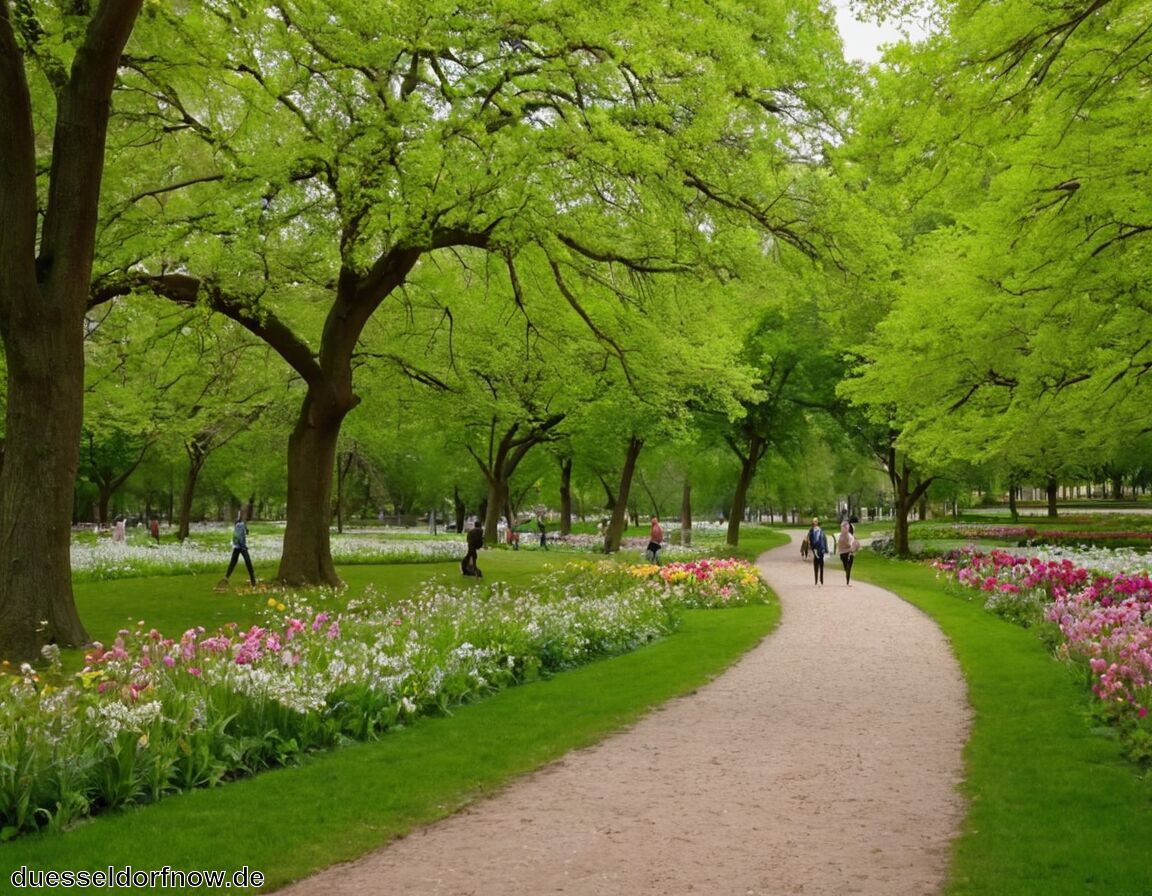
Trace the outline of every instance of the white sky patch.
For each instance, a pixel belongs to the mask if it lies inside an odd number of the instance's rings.
[[[901,27],[906,28],[914,39],[922,37],[926,32],[915,24],[904,24],[900,26],[890,21],[880,25],[857,19],[849,6],[849,0],[833,0],[837,23],[843,40],[845,57],[850,60],[860,61],[868,64],[879,62],[881,55],[881,49],[884,45],[896,43],[904,38]]]

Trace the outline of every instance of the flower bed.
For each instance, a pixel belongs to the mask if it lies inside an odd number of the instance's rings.
[[[138,541],[117,543],[106,538],[74,543],[71,550],[72,571],[76,581],[104,581],[135,576],[172,575],[223,570],[230,558],[231,527],[196,531],[196,535],[182,543],[171,541],[160,544]],[[438,538],[398,537],[369,532],[331,536],[331,550],[334,563],[341,564],[419,563],[458,560],[466,550],[461,536],[454,534]],[[251,533],[248,539],[250,556],[255,564],[275,565],[280,561],[283,539],[275,534]],[[603,537],[588,535],[549,536],[549,545],[578,551],[601,552],[603,547]],[[700,554],[702,549],[669,545],[663,549],[664,556],[686,558]],[[642,554],[648,542],[646,538],[624,539],[620,550]]]
[[[691,562],[677,562],[659,566],[651,564],[629,567],[630,575],[659,582],[678,604],[683,606],[697,608],[719,608],[767,601],[769,593],[754,566],[742,560],[702,558]]]
[[[1039,528],[1026,525],[963,524],[917,525],[913,537],[918,540],[975,540],[1015,542],[1019,546],[1071,546],[1134,547],[1145,549],[1152,547],[1152,532],[1138,529],[1124,530],[1110,530],[1072,529],[1066,530]]]
[[[663,570],[639,572],[611,563],[577,564],[544,578],[529,592],[514,593],[497,585],[485,590],[430,586],[413,599],[391,603],[372,593],[341,606],[334,592],[313,599],[270,596],[260,624],[244,630],[232,624],[212,633],[197,627],[171,638],[141,622],[121,632],[111,645],[94,645],[83,671],[71,677],[61,673],[55,648],[46,648],[47,670],[24,666],[10,677],[0,696],[0,840],[38,829],[61,829],[81,817],[117,807],[154,801],[171,792],[216,784],[236,776],[292,762],[302,753],[353,739],[373,738],[418,714],[439,711],[515,683],[603,656],[626,652],[674,630],[681,606],[700,606],[712,580],[716,606],[765,599],[765,589],[751,567],[716,560],[695,586],[664,579]]]
[[[1143,724],[1152,701],[1152,579],[1146,570],[1148,558],[1140,558],[1140,570],[1130,574],[1087,565],[1105,559],[1100,552],[1089,553],[1078,562],[1067,556],[1020,557],[999,551],[984,553],[966,549],[935,565],[963,588],[983,593],[987,609],[1018,622],[1042,621],[1054,626],[1057,656],[1085,669],[1087,680],[1107,718],[1118,725],[1129,741],[1129,753],[1143,762],[1152,761],[1152,732]],[[1103,565],[1114,566],[1114,559]]]
[[[230,528],[196,536],[182,543],[118,543],[105,539],[96,542],[74,543],[70,551],[73,574],[78,581],[101,581],[143,575],[173,575],[220,570],[226,567],[231,551]],[[331,547],[334,562],[341,564],[427,562],[458,559],[463,553],[463,543],[456,537],[449,539],[406,539],[353,536],[332,536]],[[253,563],[277,564],[282,553],[282,539],[276,535],[250,534],[247,542]]]
[[[1037,531],[1034,527],[1019,525],[999,525],[963,523],[959,524],[935,525],[916,524],[913,536],[918,539],[945,540],[986,540],[1027,541],[1036,537]]]

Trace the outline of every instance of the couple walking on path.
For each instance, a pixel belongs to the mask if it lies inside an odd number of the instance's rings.
[[[946,641],[928,617],[892,594],[860,582],[849,600],[842,589],[811,590],[806,565],[795,563],[794,545],[767,552],[757,565],[780,599],[784,614],[779,628],[712,683],[655,711],[630,729],[514,782],[495,796],[346,865],[337,866],[282,890],[282,896],[364,896],[386,892],[423,896],[525,896],[560,892],[574,896],[673,896],[692,892],[714,896],[924,896],[940,893],[964,806],[957,793],[968,720],[965,684]]]
[[[829,551],[829,545],[827,535],[821,527],[819,518],[814,518],[805,538],[804,547],[808,549],[802,552],[802,556],[812,555],[814,584],[821,587],[824,583],[824,560]],[[834,546],[840,557],[846,577],[846,585],[851,585],[851,576],[855,555],[861,547],[859,540],[855,536],[852,525],[848,520],[841,521],[840,532],[834,539]]]

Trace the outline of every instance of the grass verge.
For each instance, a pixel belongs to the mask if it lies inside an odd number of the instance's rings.
[[[888,560],[867,553],[857,568],[859,577],[893,591],[929,614],[949,638],[967,681],[974,726],[965,754],[969,811],[955,848],[947,894],[968,896],[1151,896],[1146,845],[1152,841],[1152,782],[1121,758],[1118,741],[1091,721],[1086,693],[1067,668],[1054,660],[1034,633],[1009,624],[962,598],[945,593],[929,566]]]
[[[265,889],[273,889],[332,863],[355,857],[498,788],[513,778],[630,724],[654,706],[706,683],[759,641],[779,620],[779,606],[687,612],[681,632],[633,653],[593,663],[546,680],[513,688],[456,710],[449,716],[423,719],[380,740],[310,757],[299,767],[269,772],[219,788],[177,795],[150,806],[100,818],[59,836],[31,836],[0,847],[0,888],[6,888],[12,872],[22,866],[43,870],[96,870],[129,866],[135,869],[257,869],[266,876]],[[146,887],[118,892],[156,892]]]

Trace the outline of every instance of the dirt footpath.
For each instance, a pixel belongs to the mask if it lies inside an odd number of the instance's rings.
[[[721,677],[692,695],[673,701],[621,734],[516,781],[499,794],[352,863],[340,865],[279,891],[282,896],[366,896],[370,894],[512,896],[620,894],[775,896],[794,894],[905,896],[939,893],[964,806],[956,791],[969,718],[964,682],[944,637],[927,617],[889,593],[861,582],[846,588],[838,560],[829,560],[823,588],[813,586],[811,570],[794,545],[768,552],[758,565],[784,605],[782,626]]]

